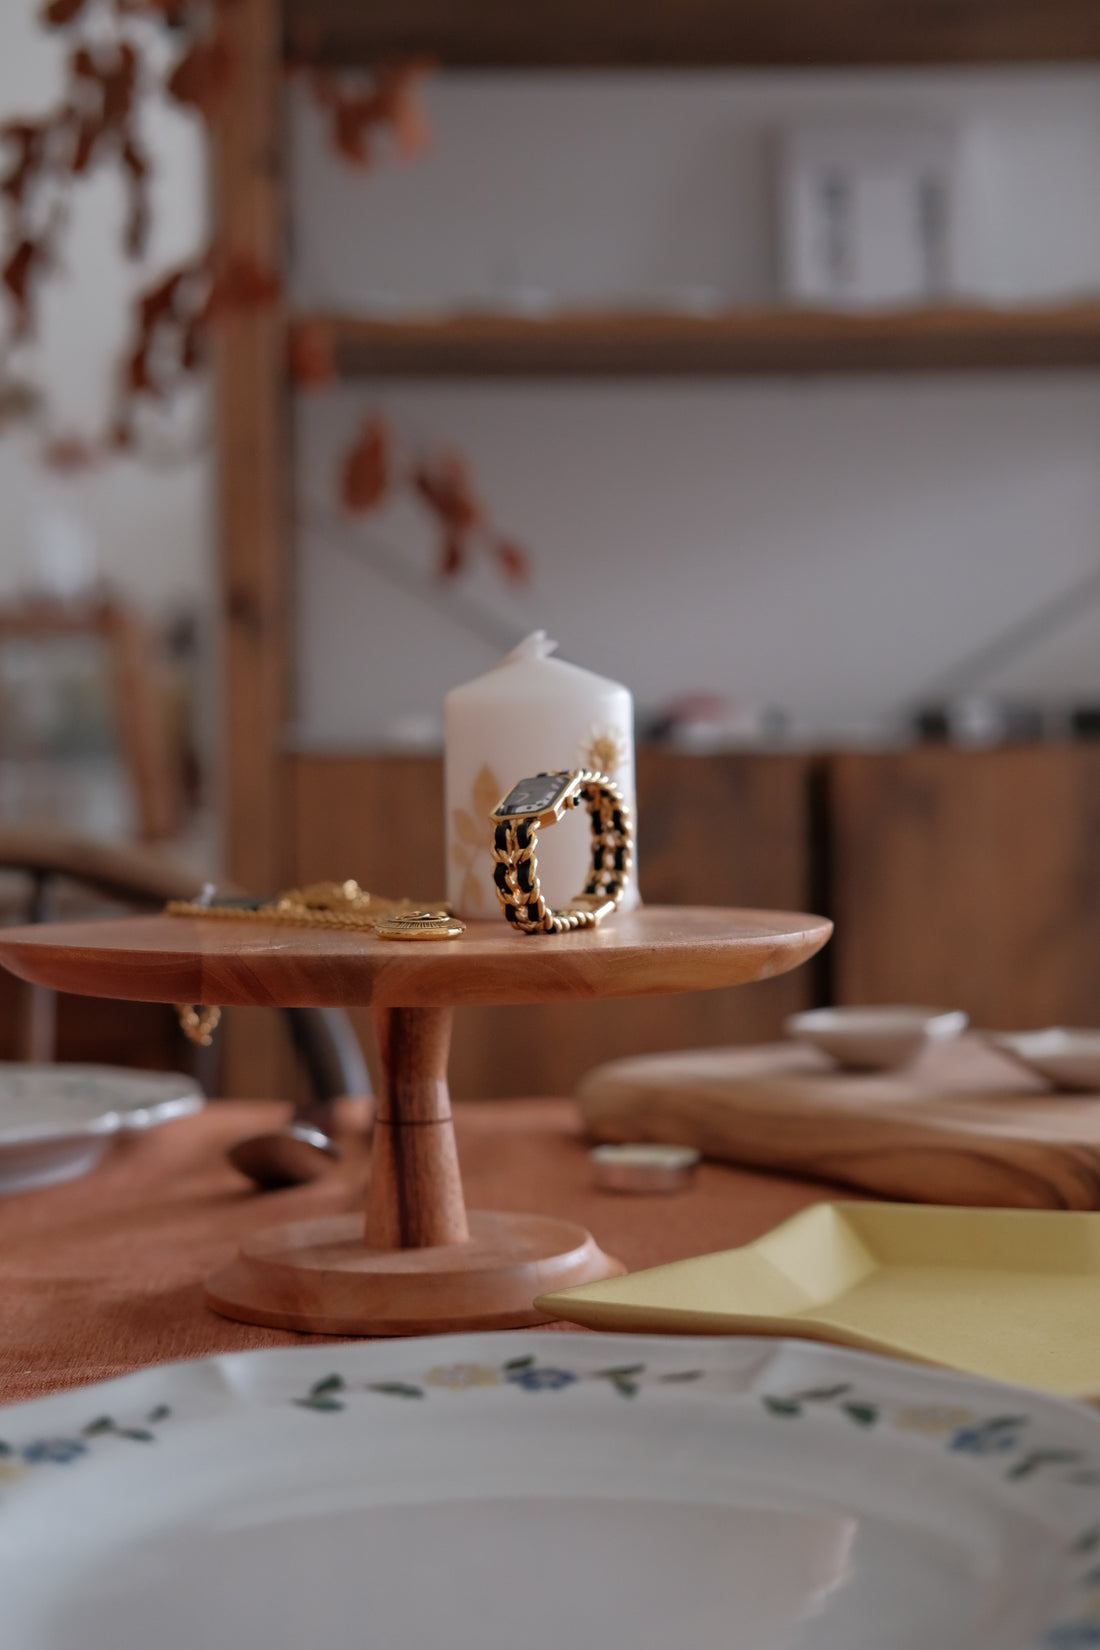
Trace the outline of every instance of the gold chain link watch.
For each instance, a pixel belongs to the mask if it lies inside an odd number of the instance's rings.
[[[621,791],[609,777],[591,769],[536,774],[517,783],[492,811],[494,880],[505,919],[523,933],[548,933],[593,927],[620,904],[634,857],[631,824]],[[535,854],[538,828],[559,821],[566,812],[581,805],[587,806],[593,831],[590,870],[584,889],[559,911],[551,910],[541,892]]]

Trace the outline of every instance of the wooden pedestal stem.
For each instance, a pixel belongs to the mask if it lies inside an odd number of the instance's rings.
[[[374,1007],[374,1016],[384,1075],[377,1106],[366,1217],[354,1215],[299,1222],[257,1234],[242,1245],[238,1259],[206,1281],[207,1303],[227,1316],[270,1326],[325,1333],[400,1334],[529,1325],[546,1320],[533,1301],[548,1290],[617,1275],[622,1264],[603,1253],[585,1229],[552,1217],[476,1211],[466,1217],[446,1074],[452,1019],[449,1007]]]
[[[466,1243],[469,1233],[453,1129],[446,1072],[453,1011],[443,1008],[374,1008],[374,1022],[384,1070],[384,1084],[377,1106],[365,1231],[366,1245],[376,1251]]]

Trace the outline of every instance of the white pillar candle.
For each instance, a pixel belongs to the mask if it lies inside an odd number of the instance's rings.
[[[633,701],[628,688],[551,656],[557,644],[540,631],[528,636],[490,672],[450,692],[445,699],[445,779],[448,900],[455,913],[468,920],[503,918],[492,877],[490,812],[517,781],[537,773],[589,767],[609,775],[621,789],[633,820],[635,816]],[[587,816],[582,808],[539,832],[537,859],[543,894],[554,908],[582,890],[588,874],[591,840]],[[638,905],[636,866],[627,879],[621,910]]]

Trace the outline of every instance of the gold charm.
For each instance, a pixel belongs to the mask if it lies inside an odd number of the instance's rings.
[[[186,1037],[200,1047],[210,1047],[213,1042],[213,1035],[220,1021],[222,1011],[219,1006],[181,1004],[177,1006],[177,1015],[181,1029]]]
[[[322,882],[287,890],[268,900],[253,900],[235,896],[218,900],[212,884],[198,899],[169,901],[165,910],[171,915],[369,932],[382,920],[418,909],[410,899],[372,895],[351,878],[342,882]]]
[[[347,879],[342,882],[327,881],[311,884],[303,888],[288,890],[278,896],[275,909],[282,912],[299,910],[353,913],[364,911],[374,903],[370,893],[362,889],[354,879]]]
[[[429,910],[422,910],[397,914],[378,922],[374,932],[379,938],[401,940],[447,940],[456,938],[464,932],[466,927],[464,922],[444,912]]]

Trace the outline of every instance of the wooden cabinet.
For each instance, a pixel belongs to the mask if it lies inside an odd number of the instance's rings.
[[[963,1007],[980,1026],[1010,1028],[1055,1024],[1100,1025],[1100,747],[1039,745],[976,751],[927,746],[893,753],[844,754],[828,760],[827,812],[830,841],[830,912],[837,926],[830,959],[835,999],[847,1003],[907,1001]]]
[[[641,891],[650,902],[737,904],[822,911],[838,925],[831,945],[805,969],[749,988],[653,999],[465,1010],[456,1017],[451,1086],[459,1097],[571,1092],[581,1073],[597,1062],[631,1053],[775,1038],[785,1014],[818,1002],[920,1002],[964,1007],[977,1025],[996,1027],[1100,1023],[1100,747],[1018,746],[981,752],[926,746],[902,751],[819,755],[743,753],[696,757],[642,750],[638,764],[639,860]],[[292,758],[290,829],[295,881],[351,874],[379,891],[438,897],[444,886],[442,766],[438,758],[376,755],[306,756]]]

